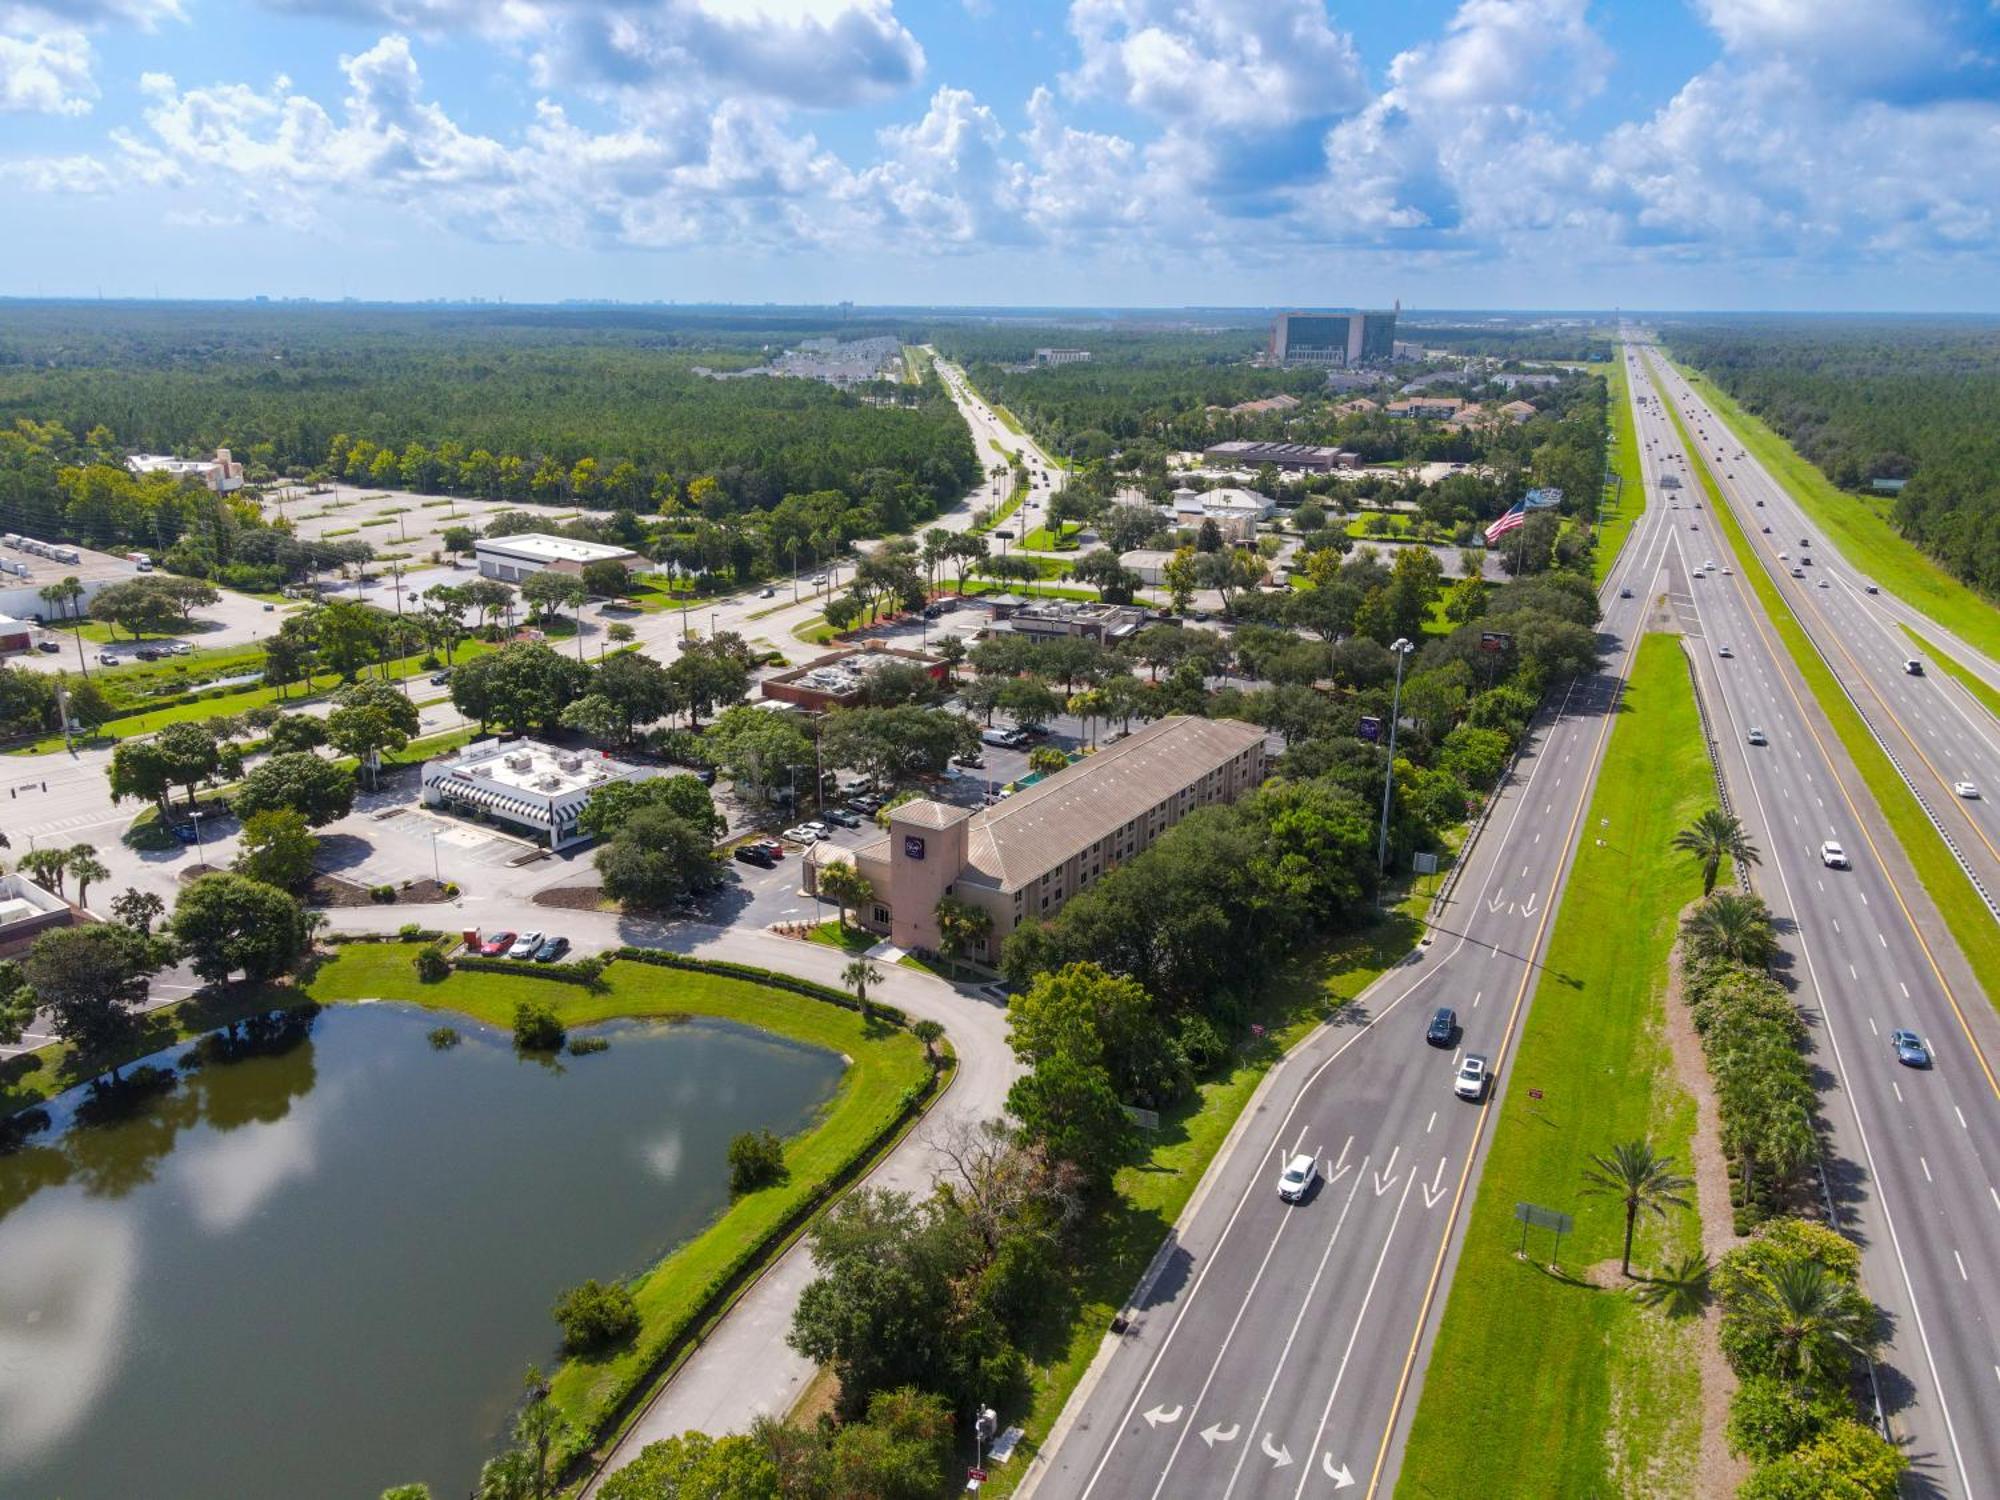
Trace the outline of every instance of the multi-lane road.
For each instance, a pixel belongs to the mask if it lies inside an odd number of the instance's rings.
[[[1624,676],[1672,533],[1661,506],[1644,515],[1606,587],[1606,666],[1570,685],[1534,727],[1423,953],[1385,978],[1273,1073],[1134,1301],[1128,1331],[1073,1404],[1032,1484],[1042,1500],[1142,1500],[1386,1493],[1392,1482],[1499,1095],[1510,1086],[1508,1066]],[[1274,1188],[1283,1160],[1303,1151],[1318,1156],[1325,1181],[1303,1207],[1281,1203]],[[1497,1069],[1494,1095],[1483,1106],[1456,1099],[1451,1086],[1457,1058],[1469,1051],[1489,1055]],[[1463,1030],[1455,1049],[1426,1046],[1425,1021],[1440,1004],[1457,1009]]]
[[[1670,593],[1696,651],[1735,808],[1763,857],[1756,884],[1781,924],[1786,978],[1809,1021],[1813,1054],[1821,1067],[1830,1189],[1841,1226],[1861,1243],[1866,1288],[1888,1315],[1891,1335],[1876,1368],[1886,1419],[1914,1462],[1910,1492],[1973,1496],[2000,1492],[2000,1193],[2000,1091],[1990,1059],[2000,1055],[2000,1026],[1743,577],[1695,568],[1713,559],[1728,567],[1733,556],[1692,484],[1671,495]],[[1680,470],[1687,454],[1640,363],[1633,370],[1639,436],[1652,466]],[[1900,651],[1869,687],[1893,699],[1898,717],[1917,726],[1944,717],[1933,679],[1904,676]],[[1748,525],[1798,606],[1837,592],[1793,579],[1778,550],[1796,552],[1798,518]],[[1721,473],[1734,469],[1731,503],[1752,516],[1779,511],[1775,493],[1756,506],[1758,474],[1729,442]],[[1904,1026],[1924,1035],[1936,1055],[1931,1071],[1903,1069],[1890,1051],[1889,1032]],[[1857,663],[1887,655],[1866,644],[1866,621],[1837,618]],[[1846,849],[1852,869],[1827,868],[1819,849],[1829,839]],[[1857,590],[1850,602],[1863,611],[1878,597]],[[1689,431],[1717,436],[1712,417]],[[1782,523],[1793,546],[1777,547]]]

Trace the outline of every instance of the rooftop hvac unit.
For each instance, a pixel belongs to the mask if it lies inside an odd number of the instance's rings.
[[[523,772],[527,771],[533,762],[530,755],[526,753],[510,753],[505,758],[505,764],[512,770]]]
[[[577,773],[581,768],[581,758],[574,754],[564,754],[558,758],[558,765],[561,770],[567,773]]]

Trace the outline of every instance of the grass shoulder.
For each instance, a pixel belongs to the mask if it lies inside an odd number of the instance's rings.
[[[1992,602],[1955,578],[1895,529],[1887,503],[1842,491],[1770,426],[1748,412],[1704,374],[1677,363],[1675,367],[1731,429],[1741,445],[1777,477],[1814,522],[1831,537],[1845,561],[1988,656],[2000,659],[2000,613]]]
[[[1834,731],[1848,759],[1862,779],[1990,1002],[2000,1007],[2000,932],[1914,795],[1890,761],[1778,589],[1761,558],[1720,496],[1708,466],[1692,442],[1679,414],[1666,403],[1693,461],[1693,472],[1734,555],[1738,569],[1754,589],[1772,627]]]
[[[1629,395],[1629,383],[1624,360],[1616,357],[1601,369],[1608,383],[1611,427],[1610,468],[1618,478],[1616,510],[1606,516],[1601,508],[1593,564],[1595,580],[1601,585],[1618,559],[1629,533],[1645,511],[1645,490],[1641,460]],[[1602,505],[1609,502],[1613,486],[1608,486]]]
[[[1525,1024],[1508,1065],[1508,1083],[1414,1420],[1396,1493],[1402,1496],[1600,1494],[1627,1492],[1633,1476],[1646,1475],[1648,1493],[1692,1495],[1701,1412],[1693,1332],[1615,1290],[1591,1284],[1578,1270],[1620,1254],[1624,1218],[1619,1202],[1580,1194],[1590,1155],[1642,1137],[1684,1166],[1690,1161],[1695,1105],[1676,1081],[1664,1031],[1668,961],[1680,911],[1702,893],[1695,864],[1668,846],[1672,835],[1715,801],[1714,784],[1682,652],[1674,636],[1643,639],[1597,784]],[[1529,1261],[1515,1258],[1521,1235],[1512,1208],[1523,1200],[1573,1215],[1576,1229],[1563,1247],[1564,1272],[1547,1271],[1548,1234],[1536,1230]],[[1690,1213],[1674,1217],[1662,1235],[1647,1225],[1635,1249],[1635,1266],[1700,1246],[1699,1220]]]

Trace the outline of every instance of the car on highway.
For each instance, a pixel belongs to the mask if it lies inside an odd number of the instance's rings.
[[[1924,676],[1924,666],[1920,659],[1911,658],[1904,661],[1904,670],[1907,675],[1918,676]]]
[[[1871,582],[1864,585],[1864,592],[1870,595],[1875,595],[1879,594],[1879,587]]]
[[[1624,599],[1629,599],[1633,597],[1633,590],[1628,586],[1620,589],[1619,594],[1619,598]]]
[[[1313,1155],[1299,1154],[1289,1160],[1280,1176],[1278,1190],[1280,1198],[1288,1202],[1301,1202],[1308,1194],[1319,1176],[1317,1160]]]
[[[1490,1067],[1488,1059],[1484,1055],[1468,1053],[1463,1059],[1454,1078],[1453,1090],[1457,1097],[1476,1102],[1484,1100],[1490,1077]]]
[[[1700,527],[1698,523],[1690,522],[1688,527],[1692,531],[1699,531]]]
[[[1748,729],[1746,737],[1747,743],[1753,746],[1768,746],[1768,739],[1766,733],[1761,727],[1752,726]]]
[[[480,955],[486,957],[498,957],[505,956],[515,943],[517,934],[509,929],[497,933],[491,934],[479,946]]]
[[[1923,1069],[1931,1067],[1932,1057],[1927,1045],[1919,1035],[1912,1030],[1900,1028],[1891,1032],[1890,1041],[1898,1061],[1908,1067]]]
[[[1954,789],[1957,796],[1966,800],[1979,800],[1981,795],[1978,786],[1970,780],[1961,780],[1955,783]]]
[[[1790,570],[1790,576],[1803,580],[1804,575],[1803,568],[1794,565]]]
[[[1819,852],[1822,864],[1827,868],[1838,869],[1850,869],[1850,861],[1842,845],[1835,840],[1822,841]]]
[[[1782,549],[1777,553],[1779,560],[1784,561],[1789,561],[1789,552]]]
[[[1771,533],[1771,528],[1768,524],[1761,528],[1762,533],[1767,534]]]
[[[543,945],[546,935],[539,931],[529,931],[521,934],[508,951],[507,956],[514,960],[525,960],[532,959]]]
[[[1447,1047],[1453,1045],[1457,1032],[1457,1016],[1451,1007],[1438,1007],[1431,1016],[1425,1035],[1426,1042],[1432,1046]]]
[[[782,837],[790,842],[810,846],[822,840],[823,835],[807,825],[801,824],[784,830]]]
[[[1802,548],[1809,548],[1812,544],[1808,537],[1801,537],[1799,544]]]
[[[534,962],[546,964],[559,961],[567,955],[571,947],[570,940],[564,935],[551,935],[537,947],[533,955]]]
[[[1760,499],[1755,502],[1755,504],[1758,508],[1762,508],[1766,502]]]
[[[1830,586],[1829,580],[1822,576],[1818,581],[1817,586],[1822,589],[1828,589]]]
[[[1733,659],[1733,651],[1730,645],[1726,644],[1717,645],[1716,652],[1718,658]]]
[[[775,868],[778,859],[761,842],[750,842],[738,846],[733,852],[734,860],[757,867],[767,869]]]

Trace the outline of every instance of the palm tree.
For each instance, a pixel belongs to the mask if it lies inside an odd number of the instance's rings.
[[[1625,1208],[1625,1229],[1621,1273],[1629,1278],[1631,1253],[1637,1218],[1642,1207],[1664,1219],[1667,1206],[1688,1207],[1684,1192],[1691,1184],[1691,1180],[1671,1172],[1673,1157],[1656,1155],[1647,1141],[1639,1140],[1616,1146],[1610,1154],[1593,1154],[1591,1167],[1585,1170],[1585,1194],[1621,1197]]]
[[[50,846],[31,850],[17,860],[17,867],[37,883],[60,897],[65,896],[65,877],[73,857],[71,849]]]
[[[842,982],[853,992],[858,1007],[864,1016],[869,1014],[868,990],[872,986],[880,983],[883,977],[880,970],[866,957],[859,957],[847,964],[842,971]]]
[[[87,907],[87,893],[90,883],[109,879],[111,872],[97,856],[95,848],[87,844],[80,844],[69,849],[69,874],[78,881],[77,907]]]
[[[1083,721],[1087,741],[1095,746],[1095,723],[1105,715],[1107,697],[1100,689],[1086,688],[1071,695],[1066,704],[1067,712]]]
[[[1710,809],[1699,816],[1694,823],[1674,836],[1671,847],[1691,854],[1701,863],[1704,897],[1713,891],[1723,858],[1727,857],[1744,866],[1756,866],[1759,862],[1758,853],[1750,843],[1739,819],[1718,809]]]
[[[39,597],[46,603],[54,606],[59,619],[68,615],[72,620],[80,667],[83,675],[88,678],[88,662],[82,648],[80,632],[82,621],[81,607],[76,603],[86,591],[76,575],[68,575],[58,582],[43,586],[38,591]]]
[[[1851,1358],[1874,1341],[1875,1316],[1872,1304],[1815,1260],[1788,1259],[1771,1268],[1767,1279],[1751,1279],[1743,1304],[1734,1311],[1753,1329],[1776,1348],[1776,1366],[1789,1378],[1802,1384],[1817,1376],[1840,1377]]]
[[[1739,964],[1762,968],[1775,956],[1776,945],[1768,910],[1760,898],[1735,892],[1724,891],[1711,894],[1683,923],[1683,932],[1698,955],[1707,958],[1723,958]]]

